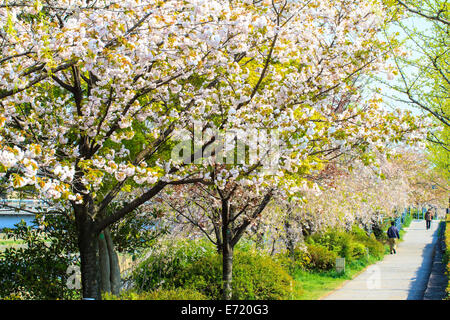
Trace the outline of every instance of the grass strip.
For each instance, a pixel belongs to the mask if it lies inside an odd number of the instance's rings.
[[[317,300],[340,287],[345,282],[354,278],[365,270],[367,267],[380,260],[381,259],[369,256],[369,258],[353,261],[347,264],[344,273],[338,273],[334,270],[325,272],[314,272],[302,270],[297,270],[293,276],[296,283],[301,289],[300,294],[293,298],[296,300]]]

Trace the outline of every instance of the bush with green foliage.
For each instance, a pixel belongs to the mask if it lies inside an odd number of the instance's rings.
[[[335,265],[335,261],[337,257],[345,257],[347,264],[359,260],[366,260],[371,256],[378,260],[383,257],[385,250],[384,246],[381,242],[377,240],[374,234],[367,234],[366,231],[358,227],[354,226],[350,232],[339,230],[329,230],[325,232],[313,234],[305,239],[306,249],[297,247],[293,252],[284,251],[276,255],[276,260],[292,274],[295,274],[297,270],[316,271],[322,272],[332,270]]]
[[[189,288],[175,288],[173,289],[160,289],[150,292],[138,292],[130,290],[131,291],[124,291],[118,296],[110,294],[103,294],[102,298],[105,300],[205,300],[209,299],[206,296],[199,292]]]
[[[364,244],[360,242],[351,242],[351,246],[350,251],[351,257],[350,261],[358,260],[363,258],[367,258],[368,254],[368,250]]]
[[[213,254],[215,249],[211,243],[203,240],[180,240],[176,242],[167,242],[155,244],[147,255],[146,259],[137,266],[132,275],[132,280],[136,288],[141,291],[150,292],[160,288],[167,288],[178,274],[182,272],[191,264],[207,255]]]
[[[69,276],[66,272],[69,266],[79,264],[75,239],[75,229],[66,227],[74,224],[69,223],[70,217],[63,214],[49,214],[45,216],[40,213],[30,227],[23,221],[17,224],[16,228],[4,230],[8,238],[23,241],[24,245],[20,247],[9,247],[0,253],[0,299],[43,299],[47,300],[64,299],[75,299],[80,297],[79,291],[68,289],[66,282]]]
[[[20,247],[16,246],[10,246],[0,253],[0,299],[40,299],[44,300],[65,299],[80,299],[80,290],[68,289],[66,281],[73,273],[67,274],[68,267],[79,265],[79,252],[77,244],[77,233],[73,215],[70,209],[63,209],[52,213],[43,213],[36,214],[35,218],[29,226],[23,221],[12,228],[4,230],[6,237],[22,243]],[[116,248],[120,251],[129,252],[137,252],[135,250],[151,243],[159,230],[151,228],[155,220],[155,216],[137,216],[143,212],[137,211],[131,216],[136,218],[136,222],[128,224],[117,223],[110,227]],[[138,232],[143,227],[144,231]]]
[[[337,255],[335,252],[330,250],[326,247],[319,244],[313,243],[307,243],[307,249],[310,260],[310,262],[307,266],[307,270],[322,271],[326,271],[330,270],[334,268]]]
[[[255,251],[234,251],[232,295],[232,299],[259,300],[283,300],[292,298],[293,293],[293,279],[282,266],[269,256],[256,253]],[[192,288],[205,294],[213,299],[222,299],[222,256],[215,254],[207,256],[200,260],[192,264],[176,277],[174,281],[177,286],[187,287]]]
[[[222,295],[222,256],[217,254],[209,254],[186,266],[186,268],[180,271],[172,280],[171,284],[172,286],[190,288],[201,292],[211,299],[221,299]],[[233,289],[236,284],[234,276],[236,272],[236,260],[233,261]]]
[[[307,239],[307,243],[312,244],[317,244],[333,252],[338,256],[343,257],[349,262],[365,258],[369,254],[377,258],[381,258],[384,253],[384,247],[382,243],[376,239],[374,235],[367,235],[365,231],[358,227],[354,226],[351,232],[347,232],[339,230],[330,230],[326,232],[314,234]]]
[[[352,233],[353,237],[368,250],[368,254],[372,256],[377,259],[381,259],[385,253],[385,249],[383,244],[381,241],[377,240],[374,234],[367,235],[364,230],[357,228],[353,228]]]
[[[292,251],[294,252],[284,251],[279,253],[275,255],[275,259],[287,270],[292,273],[299,269],[306,270],[311,263],[311,259],[309,254],[305,248],[301,248],[297,247]]]
[[[214,247],[202,241],[182,241],[174,245],[164,246],[164,250],[156,250],[134,271],[133,276],[134,283],[137,290],[151,292],[159,289],[174,290],[178,288],[190,289],[200,293],[211,299],[222,299],[222,257],[214,251]],[[293,288],[293,279],[281,265],[269,256],[259,254],[245,246],[244,251],[235,249],[233,267],[233,299],[247,299],[252,300],[267,299],[271,300],[292,298]]]

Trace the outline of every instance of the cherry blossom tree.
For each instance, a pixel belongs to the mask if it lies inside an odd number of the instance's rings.
[[[450,189],[448,177],[445,172],[436,169],[434,159],[430,159],[428,154],[423,151],[415,151],[406,149],[402,149],[395,158],[391,159],[392,166],[398,171],[402,173],[409,186],[408,201],[410,205],[417,206],[432,206],[438,208],[446,208],[448,204],[448,193]]]
[[[234,247],[251,227],[266,229],[275,226],[279,232],[282,228],[302,231],[301,225],[291,223],[296,219],[298,223],[339,227],[343,224],[348,227],[363,216],[358,216],[358,208],[343,205],[337,212],[317,207],[317,201],[326,206],[330,198],[326,197],[313,182],[321,182],[323,187],[331,187],[338,177],[327,165],[326,169],[321,169],[325,163],[344,155],[348,158],[341,171],[348,170],[349,164],[358,160],[362,164],[368,165],[372,163],[369,150],[383,150],[384,145],[389,139],[397,140],[401,134],[408,136],[411,126],[394,127],[399,115],[378,117],[370,112],[370,121],[342,121],[340,133],[346,135],[352,132],[359,132],[355,137],[355,142],[351,147],[343,148],[332,139],[317,139],[309,141],[303,146],[301,159],[284,166],[280,162],[267,173],[263,165],[266,158],[250,166],[229,165],[219,162],[220,148],[208,159],[209,167],[204,168],[203,180],[193,184],[171,187],[157,197],[159,202],[166,204],[166,211],[172,211],[176,218],[174,223],[189,224],[195,228],[188,228],[189,236],[206,236],[217,248],[223,259],[224,299],[231,299],[233,256]],[[283,147],[291,141],[284,138],[277,140],[277,159],[288,159],[301,148]],[[340,201],[347,203],[346,196],[351,197],[354,202],[367,200],[361,198],[364,191],[359,191],[360,198],[353,197],[350,188],[340,191],[340,198],[332,199],[330,206],[338,205]],[[286,243],[293,250],[295,242],[290,231],[284,231]],[[302,202],[305,197],[309,200],[316,199],[316,206],[305,206]],[[338,104],[343,111],[351,107],[333,98],[332,102]],[[234,135],[234,147],[238,149],[238,142],[246,139],[242,136]],[[265,144],[258,152],[267,158],[269,152],[262,151],[269,146]],[[266,208],[273,200],[277,201],[269,209],[269,220],[264,216],[267,212]],[[393,128],[390,138],[384,137],[384,131]],[[363,108],[364,112],[353,117],[367,117],[367,108]],[[216,137],[214,141],[222,141],[219,147],[224,147],[224,139]],[[370,203],[375,206],[377,201],[383,203],[382,199],[378,198]],[[300,218],[298,208],[302,208],[305,215]],[[236,150],[232,148],[231,154],[235,160]],[[369,218],[373,218],[374,211],[370,211]],[[320,230],[309,227],[309,232]],[[195,132],[190,136],[193,140],[196,136]],[[328,219],[335,223],[324,223]],[[331,103],[331,109],[336,110],[335,106]],[[193,145],[187,144],[189,150]],[[418,133],[415,139],[422,136]],[[393,180],[391,187],[396,185]],[[338,213],[343,212],[344,217]]]
[[[382,146],[386,139],[400,139],[417,127],[410,115],[389,115],[377,107],[378,99],[372,96],[363,103],[353,95],[357,88],[356,81],[363,71],[374,72],[384,67],[385,43],[376,37],[377,30],[386,18],[383,4],[378,1],[237,1],[171,0],[155,2],[146,0],[115,1],[63,0],[28,3],[17,0],[0,5],[1,66],[0,71],[0,173],[13,190],[33,190],[35,196],[71,204],[76,221],[81,259],[83,297],[100,298],[100,259],[110,260],[110,267],[116,265],[113,250],[108,239],[108,227],[158,195],[165,187],[196,183],[212,187],[221,199],[221,216],[230,223],[231,194],[248,193],[249,209],[261,210],[275,191],[293,198],[305,181],[304,173],[321,168],[323,159],[342,151],[358,148],[363,152]],[[276,166],[267,171],[263,163],[268,158],[266,150],[248,164],[218,166],[215,142],[206,131],[215,127],[221,132],[235,132],[238,141],[240,132],[254,132],[262,128],[278,135]],[[175,145],[173,134],[183,129],[193,133],[196,122],[201,124],[202,139],[188,158],[172,159],[170,151]],[[222,249],[233,253],[228,240]],[[99,253],[99,248],[109,253],[107,259]],[[123,204],[118,207],[111,204],[118,200]],[[224,255],[224,259],[232,260],[232,254]],[[342,110],[344,102],[350,107]]]
[[[369,161],[366,154],[356,150],[339,154],[348,161],[329,162],[324,169],[318,170],[301,171],[289,177],[284,177],[277,183],[267,177],[259,182],[240,184],[241,180],[248,181],[250,177],[244,171],[234,177],[221,177],[223,166],[216,165],[211,167],[210,175],[211,179],[188,185],[173,186],[158,196],[158,202],[164,204],[166,212],[172,212],[175,224],[191,225],[186,234],[188,236],[205,236],[217,247],[218,252],[223,258],[224,299],[231,298],[233,255],[234,247],[244,235],[255,233],[272,243],[271,254],[276,249],[278,240],[282,239],[287,248],[292,252],[304,236],[330,228],[349,228],[356,223],[369,228],[374,220],[393,216],[396,208],[404,208],[408,203],[409,185],[403,174],[398,174],[399,168],[394,168],[385,160]],[[303,187],[283,189],[282,184],[290,184],[294,182],[303,181]],[[351,161],[353,168],[350,172],[349,157],[353,154]],[[355,153],[359,153],[359,159],[355,158]],[[284,170],[280,169],[279,173],[288,173]],[[383,174],[378,168],[383,167]],[[322,157],[323,162],[328,160]]]
[[[351,230],[353,225],[358,225],[370,232],[385,219],[395,218],[409,206],[430,205],[437,208],[446,206],[449,187],[445,177],[436,173],[431,162],[426,157],[425,150],[421,149],[417,150],[396,146],[385,154],[378,153],[372,163],[368,165],[359,160],[352,160],[351,171],[345,156],[327,164],[327,167],[314,177],[310,177],[320,186],[317,191],[305,190],[303,203],[282,201],[278,200],[267,208],[259,225],[259,229],[254,228],[266,242],[271,244],[269,251],[286,249],[291,252],[300,245],[306,236],[329,229],[336,229]]]

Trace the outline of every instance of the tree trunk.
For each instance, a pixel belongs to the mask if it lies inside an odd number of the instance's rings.
[[[109,228],[106,228],[104,231],[106,243],[108,248],[109,258],[110,273],[111,293],[115,295],[119,295],[121,288],[121,278],[119,261],[112,239]]]
[[[232,227],[230,223],[231,218],[231,214],[227,199],[222,199],[222,259],[223,257],[222,265],[223,273],[222,277],[223,283],[223,300],[231,300],[232,296],[232,270],[233,264]]]
[[[291,226],[289,222],[289,221],[286,220],[284,224],[285,228],[285,244],[288,251],[289,255],[292,260],[295,260],[295,243],[291,230]]]
[[[80,251],[81,267],[82,293],[83,298],[92,298],[97,300],[101,300],[101,293],[106,292],[119,295],[121,287],[120,269],[118,257],[115,251],[110,232],[108,227],[101,232],[98,232],[98,227],[91,217],[88,213],[89,210],[87,205],[83,205],[75,208],[78,234],[78,246]]]
[[[223,246],[223,255],[222,253],[223,261],[223,300],[231,300],[232,296],[232,279],[233,257],[233,248],[231,245],[230,241],[224,241]]]
[[[115,251],[114,247],[110,233],[109,228],[106,228],[99,236],[98,240],[99,244],[99,260],[101,279],[101,285],[100,283],[101,291],[104,292],[111,293],[115,295],[120,295],[121,284],[120,269],[118,257]]]
[[[100,280],[101,293],[111,293],[111,284],[110,277],[111,279],[110,264],[110,260],[109,256],[108,247],[105,237],[104,232],[101,232],[98,238],[99,256],[100,277],[101,281]]]
[[[261,223],[262,222],[258,221],[256,231],[256,248],[262,250],[264,250],[265,246],[264,239],[264,233],[262,232],[260,232],[261,227]]]
[[[82,298],[92,298],[97,300],[101,299],[99,267],[98,244],[97,236],[88,225],[83,224],[79,230],[78,235],[78,241],[80,252],[81,266]]]

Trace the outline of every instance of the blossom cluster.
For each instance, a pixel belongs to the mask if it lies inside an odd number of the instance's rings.
[[[42,1],[37,0],[36,5],[1,6],[0,11],[0,26],[5,43],[1,46],[0,75],[0,173],[16,170],[9,178],[12,188],[32,186],[47,197],[80,201],[84,195],[106,193],[111,186],[136,185],[139,193],[161,181],[179,181],[190,177],[205,178],[225,189],[230,182],[257,190],[277,186],[292,196],[304,182],[297,173],[319,170],[325,158],[318,155],[349,151],[359,144],[375,149],[382,148],[389,140],[420,139],[413,117],[409,115],[388,114],[378,108],[377,98],[362,101],[356,83],[363,70],[368,73],[385,69],[383,51],[387,44],[375,37],[377,30],[384,22],[383,3],[375,1],[265,1],[261,2],[216,0],[161,1],[137,0],[95,2],[75,0]],[[223,130],[255,130],[262,128],[279,130],[280,160],[275,172],[268,173],[247,165],[236,167],[222,166],[212,178],[208,162],[203,166],[172,162],[160,147],[175,130],[191,129],[195,121],[205,122],[205,129],[214,125]]]

